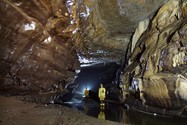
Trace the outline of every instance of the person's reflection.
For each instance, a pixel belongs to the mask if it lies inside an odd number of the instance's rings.
[[[87,114],[89,110],[89,107],[87,103],[88,103],[88,100],[85,100],[84,103],[84,107],[83,105],[84,111],[86,114]]]
[[[104,113],[105,107],[103,106],[100,107],[100,113],[99,111],[98,118],[104,120],[105,120],[105,111]]]

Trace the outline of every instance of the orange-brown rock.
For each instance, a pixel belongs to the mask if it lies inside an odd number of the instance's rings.
[[[187,90],[186,92],[187,86],[186,54],[187,42],[186,38],[187,34],[186,25],[187,27],[186,13],[186,1],[170,0],[160,8],[154,18],[150,22],[148,29],[144,32],[140,32],[143,30],[137,30],[132,38],[138,39],[134,48],[130,56],[130,61],[128,66],[122,76],[123,81],[124,85],[124,95],[133,95],[137,99],[139,99],[141,106],[139,107],[136,105],[139,109],[149,112],[155,112],[160,114],[169,115],[177,115],[181,116],[183,115],[187,116]],[[148,28],[142,24],[142,29]],[[129,83],[125,80],[128,78],[129,79]]]
[[[70,40],[71,36],[72,38],[71,33],[63,33],[62,31],[68,27],[70,22],[70,17],[66,13],[68,12],[65,4],[63,0],[53,1],[43,0],[37,1],[33,0],[29,1],[11,0],[0,0],[0,14],[1,12],[0,21],[0,82],[0,91],[2,92],[6,91],[7,93],[20,94],[22,93],[27,94],[34,92],[38,93],[40,91],[44,92],[55,91],[59,90],[62,91],[66,82],[71,82],[74,78],[75,67],[78,66],[78,63],[75,50],[73,49],[73,45]]]

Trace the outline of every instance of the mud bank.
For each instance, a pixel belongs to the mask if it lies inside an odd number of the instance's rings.
[[[0,96],[0,125],[115,125],[120,125],[120,123],[119,123],[108,121],[101,120],[93,117],[90,117],[86,115],[79,111],[62,106],[56,105],[43,105],[37,104],[21,101],[20,102],[19,97],[8,97]]]

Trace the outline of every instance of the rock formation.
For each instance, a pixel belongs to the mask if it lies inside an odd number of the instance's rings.
[[[83,1],[77,0],[50,0],[41,0],[37,1],[33,0],[29,1],[13,0],[2,0],[0,3],[0,11],[2,16],[0,18],[0,42],[1,46],[0,51],[0,86],[1,92],[5,92],[17,94],[28,94],[31,92],[46,92],[59,90],[62,91],[65,84],[74,80],[75,71],[79,66],[78,57],[80,62],[81,63],[85,63],[85,58],[87,58],[89,62],[93,62],[117,60],[122,60],[131,35],[137,24],[142,20],[153,15],[154,13],[165,0],[154,1],[155,5],[150,2],[135,0],[132,1],[128,0],[123,1],[119,0],[110,0],[112,1],[104,0],[100,1],[84,0]],[[134,17],[138,14],[137,18]]]
[[[186,0],[32,0],[28,1],[14,0],[1,0],[0,3],[0,68],[0,92],[11,94],[34,94],[49,92],[63,91],[64,87],[66,83],[73,82],[76,69],[79,69],[80,63],[98,62],[115,61],[124,60],[121,70],[122,72],[121,76],[122,82],[120,86],[123,90],[123,95],[125,102],[135,107],[136,109],[148,112],[154,112],[166,115],[179,115],[177,116],[187,115],[187,110],[186,106],[187,102],[187,79],[186,68],[187,59],[186,55],[187,39],[187,4]]]
[[[38,1],[33,0],[29,1],[12,0],[14,1],[6,0],[1,0],[0,3],[0,45],[1,43],[0,52],[0,91],[12,94],[28,94],[41,92],[58,91],[62,91],[66,82],[71,82],[74,78],[75,72],[75,68],[79,66],[79,64],[76,56],[76,52],[73,48],[73,45],[70,39],[72,37],[71,32],[61,32],[69,26],[70,17],[68,15],[67,9],[64,2],[62,0],[54,1],[55,0],[49,1],[44,0]]]
[[[149,27],[143,23],[140,24],[143,30],[135,30],[138,32],[135,32],[133,38],[139,40],[133,41],[130,43],[133,49],[129,57],[129,62],[122,76],[123,81],[124,97],[132,96],[139,101],[133,103],[137,109],[142,110],[149,112],[155,112],[160,114],[169,115],[179,115],[179,116],[187,114],[187,87],[186,52],[187,38],[186,40],[187,32],[187,1],[170,0],[164,5],[160,8],[156,15],[149,23]],[[132,46],[135,44],[135,47]]]
[[[124,54],[126,50],[127,46],[132,34],[140,21],[144,20],[149,17],[150,19],[157,10],[166,0],[159,0],[155,1],[145,0],[94,0],[96,1],[90,0],[85,0],[79,5],[88,8],[89,11],[80,12],[90,16],[83,17],[79,18],[80,24],[80,31],[77,35],[79,46],[81,43],[81,49],[78,51],[81,56],[90,59],[90,60],[101,61],[121,60],[124,59]]]

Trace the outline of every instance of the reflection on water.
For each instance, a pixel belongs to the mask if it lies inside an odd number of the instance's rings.
[[[90,116],[98,118],[104,120],[108,120],[122,123],[130,125],[186,125],[187,123],[187,119],[175,117],[167,117],[155,116],[142,113],[136,111],[131,109],[125,109],[122,105],[111,103],[106,103],[104,108],[101,108],[99,102],[95,100],[89,99],[91,100],[83,100],[85,99],[81,97],[78,99],[71,99],[69,103],[65,102],[64,104],[76,109],[77,109],[85,113]],[[80,101],[77,101],[78,100]]]
[[[83,111],[85,112],[85,113],[90,116],[96,117],[103,120],[109,120],[117,122],[125,123],[129,124],[130,123],[127,116],[127,110],[125,108],[118,104],[106,103],[104,107],[100,107],[99,103],[94,101],[95,100],[90,100],[86,102],[85,101],[84,109],[87,109]]]
[[[105,120],[105,112],[102,110],[101,110],[98,115],[98,118],[104,120]]]
[[[90,111],[86,113],[91,116],[101,118],[99,119],[104,119],[113,121],[127,124],[132,125],[186,125],[187,123],[187,119],[171,117],[166,117],[154,116],[145,114],[132,110],[128,110],[126,109],[122,106],[121,105],[108,103],[107,105],[106,103],[105,109],[99,109],[99,107],[95,107],[93,106],[88,108],[87,111]]]
[[[172,117],[166,117],[154,116],[145,114],[135,111],[131,109],[125,109],[122,105],[108,102],[106,102],[104,107],[100,107],[99,100],[98,101],[95,97],[92,99],[86,99],[86,101],[83,97],[84,88],[86,87],[94,91],[95,92],[97,92],[98,88],[99,88],[100,82],[108,84],[111,84],[111,82],[116,72],[116,68],[118,68],[115,63],[110,63],[112,64],[99,65],[87,67],[82,68],[80,73],[76,81],[76,83],[72,84],[68,84],[70,85],[66,88],[71,92],[60,95],[59,96],[55,103],[59,103],[79,110],[85,113],[90,116],[105,120],[109,120],[117,122],[124,123],[130,125],[187,125],[187,119]]]

